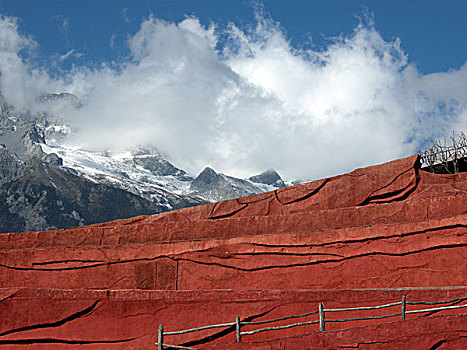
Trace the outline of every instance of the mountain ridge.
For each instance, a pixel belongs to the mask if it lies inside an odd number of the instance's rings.
[[[154,147],[142,147],[117,154],[67,146],[66,141],[72,134],[72,129],[58,117],[50,114],[44,108],[55,103],[69,103],[75,108],[81,108],[82,104],[77,96],[67,93],[42,94],[36,99],[35,112],[25,111],[19,112],[5,102],[0,93],[0,184],[0,209],[3,219],[0,223],[0,232],[14,232],[30,230],[50,230],[90,224],[140,215],[155,214],[160,212],[270,191],[285,185],[276,171],[273,176],[276,182],[264,181],[265,173],[253,176],[249,179],[240,179],[210,170],[211,178],[203,170],[197,177],[193,177],[174,165]]]

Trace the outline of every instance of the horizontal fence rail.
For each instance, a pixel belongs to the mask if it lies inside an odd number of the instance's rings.
[[[394,302],[396,303],[392,303],[379,306],[369,307],[359,307],[349,308],[331,309],[327,309],[324,311],[329,312],[333,312],[350,311],[369,310],[386,308],[389,307],[400,305],[403,303],[401,302]]]
[[[467,296],[448,300],[431,302],[423,301],[418,301],[412,302],[406,301],[406,297],[404,294],[401,301],[377,306],[370,306],[346,308],[325,309],[323,303],[319,303],[317,311],[296,315],[287,316],[268,320],[251,322],[249,321],[243,321],[237,316],[235,322],[205,326],[177,331],[164,332],[163,325],[159,325],[158,332],[158,342],[156,344],[159,350],[166,348],[196,350],[195,348],[188,347],[180,345],[170,345],[164,343],[164,336],[177,335],[217,328],[235,327],[237,342],[240,342],[243,335],[250,335],[261,332],[285,329],[314,324],[319,324],[319,331],[325,331],[325,324],[335,322],[345,322],[367,320],[383,319],[393,317],[399,317],[404,321],[407,314],[412,314],[428,312],[435,312],[445,310],[458,309],[467,307],[467,303],[460,305],[451,305],[424,309],[406,310],[407,305],[439,305],[453,303],[460,303],[467,300]],[[401,306],[401,312],[378,316],[357,317],[341,319],[325,319],[325,312],[337,312],[358,311],[375,310],[397,306]],[[240,327],[250,325],[259,325],[315,315],[319,314],[319,319],[315,320],[295,323],[284,325],[267,327],[248,331],[242,331]]]
[[[435,308],[420,310],[406,311],[406,314],[418,313],[427,312],[438,311],[450,309],[455,309],[467,307],[467,303],[466,305],[454,306],[447,306],[443,307]]]
[[[271,330],[275,330],[291,328],[298,326],[300,326],[312,324],[317,324],[320,322],[318,321],[307,321],[309,322],[304,322],[291,324],[282,326],[268,327],[260,329],[249,331],[244,331],[239,333],[242,335],[246,335],[253,334],[257,333]]]
[[[184,330],[178,331],[164,332],[165,335],[176,335],[188,333],[198,331],[204,330],[208,329],[221,328],[232,326],[233,326],[237,323],[226,323],[224,324],[219,324],[206,326],[195,328]]]

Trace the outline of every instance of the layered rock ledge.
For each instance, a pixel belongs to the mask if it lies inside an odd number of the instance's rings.
[[[319,302],[334,308],[379,305],[401,300],[402,294],[413,300],[433,301],[467,297],[467,174],[439,175],[420,171],[417,155],[380,165],[356,170],[350,173],[257,195],[154,215],[65,230],[4,234],[0,235],[0,348],[65,348],[85,345],[89,348],[155,349],[158,324],[164,324],[166,331],[234,321],[237,315],[243,320],[264,320],[316,310]],[[390,348],[467,348],[466,308],[411,315],[405,322],[397,319],[330,324],[325,332],[319,332],[316,326],[300,327],[251,335],[236,344],[235,329],[211,330],[169,338],[168,342],[203,349],[270,349],[380,348],[390,343]]]

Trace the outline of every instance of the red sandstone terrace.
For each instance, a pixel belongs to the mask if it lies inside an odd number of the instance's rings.
[[[467,173],[452,175],[437,175],[419,170],[417,155],[384,164],[356,170],[348,174],[281,189],[268,193],[159,214],[64,230],[7,234],[0,234],[0,349],[64,349],[80,347],[88,349],[157,349],[159,323],[168,332],[218,324],[230,324],[224,327],[164,336],[163,343],[198,349],[337,349],[341,348],[378,349],[467,349],[467,291]],[[300,322],[310,324],[252,334],[242,333],[240,342],[236,341],[236,319],[238,315],[242,332]],[[259,325],[242,323],[268,320],[307,313],[311,315]],[[398,305],[368,310],[328,311],[334,309],[392,304]],[[391,314],[396,316],[344,322],[330,322],[334,319],[381,317]],[[325,329],[320,331],[318,307],[323,302]],[[405,320],[400,320],[403,296],[407,302]],[[410,304],[419,301],[444,304]],[[428,307],[436,310],[411,313]]]

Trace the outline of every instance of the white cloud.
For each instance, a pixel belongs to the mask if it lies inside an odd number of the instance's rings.
[[[425,140],[449,134],[453,130],[467,129],[467,64],[458,70],[422,76],[410,63],[398,40],[387,43],[371,25],[359,25],[351,35],[333,40],[324,51],[298,50],[292,47],[280,27],[271,21],[259,17],[257,26],[248,32],[232,25],[223,30],[211,25],[205,28],[196,18],[190,17],[179,23],[169,23],[151,17],[141,23],[139,31],[127,41],[132,57],[117,67],[104,64],[100,69],[74,68],[65,78],[52,80],[41,70],[34,71],[17,53],[30,42],[18,34],[16,22],[4,17],[0,24],[11,32],[8,36],[0,34],[0,81],[4,95],[16,105],[20,99],[17,95],[32,96],[39,90],[74,92],[85,102],[85,106],[69,117],[78,132],[73,142],[84,147],[101,148],[119,151],[141,145],[154,145],[171,156],[176,164],[195,174],[208,165],[220,171],[239,176],[247,176],[272,167],[287,178],[311,179],[348,171],[356,167],[385,161],[416,152]],[[9,51],[13,61],[2,59]]]
[[[24,109],[40,87],[45,77],[40,71],[29,69],[28,64],[21,58],[21,54],[33,51],[37,44],[32,39],[22,36],[18,32],[18,22],[16,18],[1,16],[0,19],[0,90],[5,99],[11,104],[15,105],[19,109]]]
[[[122,16],[122,17],[126,23],[130,23],[131,22],[128,16],[128,10],[127,8],[123,8],[121,12]]]
[[[81,53],[77,52],[73,49],[71,49],[64,54],[60,56],[60,60],[63,61],[68,59],[69,58],[73,56],[77,58],[81,57],[84,55]]]
[[[117,34],[112,34],[112,35],[109,41],[109,46],[112,48],[114,48],[115,44],[115,41],[117,37]]]
[[[70,27],[69,22],[69,20],[67,18],[63,17],[61,23],[61,27],[63,31],[68,31]]]

